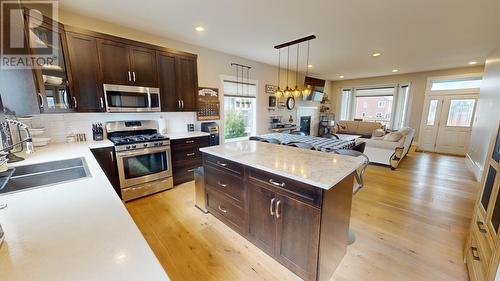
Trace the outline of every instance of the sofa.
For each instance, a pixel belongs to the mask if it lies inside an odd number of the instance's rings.
[[[360,135],[363,137],[356,139],[356,143],[362,142],[366,142],[366,146],[364,152],[368,157],[371,163],[376,163],[390,166],[392,170],[396,169],[400,162],[407,154],[411,146],[414,137],[415,131],[413,128],[406,127],[394,132],[386,132],[384,126],[378,122],[356,121],[343,121],[337,121],[336,133],[341,134]]]

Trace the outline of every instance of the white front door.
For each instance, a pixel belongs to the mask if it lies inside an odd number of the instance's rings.
[[[448,96],[426,96],[425,109],[422,122],[421,130],[420,149],[426,151],[459,155],[465,155],[469,142],[471,129],[476,107],[477,95],[452,95]]]

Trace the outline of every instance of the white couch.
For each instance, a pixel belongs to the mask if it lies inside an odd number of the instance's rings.
[[[398,131],[403,136],[397,141],[391,141],[383,140],[383,137],[359,138],[357,142],[365,141],[366,143],[364,154],[368,156],[371,163],[372,162],[387,165],[389,165],[392,170],[396,169],[400,161],[405,157],[409,150],[411,146],[414,137],[415,131],[413,128],[405,127]]]

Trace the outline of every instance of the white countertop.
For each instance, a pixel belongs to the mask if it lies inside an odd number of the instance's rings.
[[[108,281],[139,280],[170,280],[165,272],[88,148],[95,148],[111,146],[111,141],[63,144],[52,144],[45,147],[35,148],[35,153],[27,156],[26,160],[15,164],[20,165],[80,157],[85,157],[91,177],[47,187],[4,195],[0,195],[0,204],[8,204],[7,208],[0,211],[0,221],[5,233],[5,240],[0,250],[0,280],[5,281],[29,280],[46,281],[81,281],[104,280]]]
[[[210,134],[206,132],[196,131],[192,131],[194,132],[171,132],[166,135],[168,137],[172,140],[188,138],[205,136],[209,136]]]
[[[283,145],[273,144],[255,141],[240,141],[238,142],[232,142],[217,146],[207,147],[199,149],[203,152],[245,165],[272,173],[324,189],[330,189],[347,176],[361,166],[363,160],[357,157],[347,156],[292,147]]]

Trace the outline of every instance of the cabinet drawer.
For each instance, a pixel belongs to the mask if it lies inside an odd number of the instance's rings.
[[[484,258],[479,245],[477,241],[477,237],[476,237],[474,232],[475,231],[471,232],[470,243],[466,251],[466,261],[469,272],[469,275],[472,281],[481,281],[485,280],[486,276],[487,269],[487,264],[488,264]]]
[[[473,232],[475,232],[475,237],[477,238],[477,242],[480,248],[485,261],[488,263],[492,255],[494,244],[491,238],[491,233],[490,235],[489,230],[484,222],[484,220],[479,212],[477,212],[473,227]]]
[[[224,195],[218,192],[210,186],[206,186],[206,191],[207,209],[216,217],[220,219],[228,225],[237,231],[244,233],[245,226],[246,222],[246,218],[244,210],[238,206],[232,203],[230,199]]]
[[[194,180],[194,169],[200,166],[200,165],[193,164],[195,165],[189,164],[185,165],[175,166],[173,170],[173,175],[174,185],[178,185],[182,183],[188,182]]]
[[[171,145],[174,150],[181,149],[197,147],[197,148],[209,146],[209,136],[201,136],[203,137],[199,137],[187,138],[171,140]]]
[[[185,164],[189,163],[196,164],[201,167],[202,161],[202,154],[197,146],[192,148],[178,149],[174,149],[172,152],[172,159],[173,165]]]
[[[243,179],[231,173],[223,171],[207,165],[205,168],[205,173],[206,183],[211,186],[223,193],[233,200],[237,205],[243,208],[244,204],[245,191]]]
[[[296,199],[300,201],[317,207],[321,206],[323,191],[319,188],[314,187],[298,182],[256,169],[249,169],[249,182],[256,182],[275,189],[279,193],[281,193]]]
[[[239,176],[243,176],[244,174],[244,169],[243,165],[234,162],[221,158],[210,155],[205,153],[203,157],[204,161],[204,164],[210,165]]]

